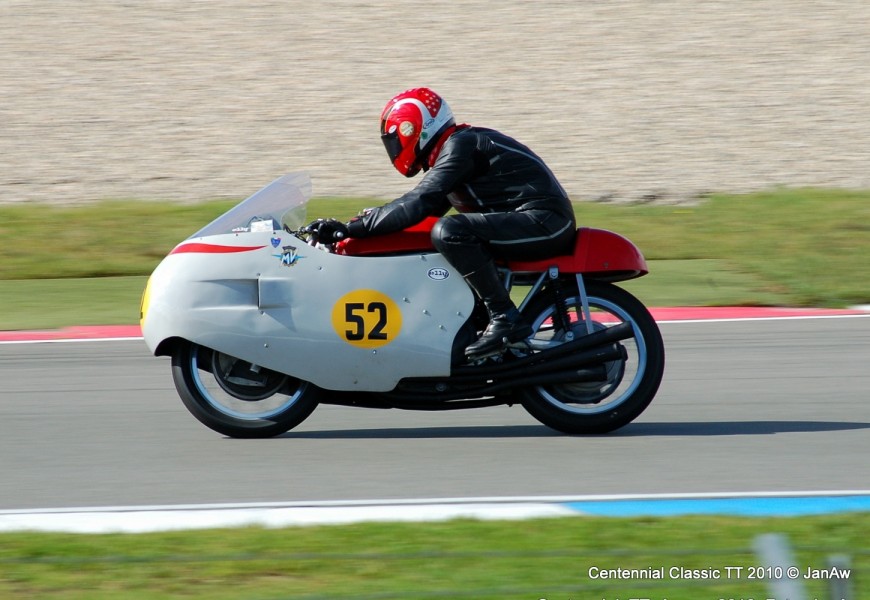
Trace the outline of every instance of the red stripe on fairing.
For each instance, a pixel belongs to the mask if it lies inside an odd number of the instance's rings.
[[[265,247],[265,245],[257,246],[230,246],[200,243],[187,243],[177,247],[169,254],[188,253],[211,253],[216,254],[244,252],[258,250]]]

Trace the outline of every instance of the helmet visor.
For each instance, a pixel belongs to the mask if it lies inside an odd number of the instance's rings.
[[[402,152],[402,147],[398,131],[392,131],[394,132],[383,134],[382,133],[381,138],[391,162],[395,163],[395,162],[399,157]]]

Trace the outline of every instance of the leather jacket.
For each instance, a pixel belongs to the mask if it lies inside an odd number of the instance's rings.
[[[383,206],[372,209],[348,223],[349,235],[355,237],[385,234],[404,229],[421,221],[428,216],[443,216],[451,207],[460,212],[505,212],[535,209],[552,211],[573,221],[573,209],[565,191],[545,163],[527,147],[510,137],[491,129],[460,125],[445,141],[434,163],[417,186],[402,196]]]

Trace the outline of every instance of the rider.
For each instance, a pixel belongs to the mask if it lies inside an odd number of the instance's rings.
[[[487,356],[502,349],[506,342],[520,341],[532,334],[531,326],[520,314],[498,274],[494,258],[533,260],[570,252],[576,231],[574,212],[566,193],[552,172],[538,156],[519,142],[495,130],[456,123],[449,105],[430,88],[416,88],[402,92],[387,103],[380,117],[381,137],[393,166],[404,176],[413,177],[421,170],[427,173],[415,188],[384,206],[367,210],[346,224],[333,219],[319,220],[309,226],[325,244],[347,237],[359,238],[396,232],[418,223],[428,216],[440,216],[431,233],[434,246],[462,276],[488,310],[490,321],[482,336],[465,350],[468,358]],[[460,213],[443,217],[452,206]]]

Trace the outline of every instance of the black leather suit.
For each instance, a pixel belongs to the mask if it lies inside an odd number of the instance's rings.
[[[435,163],[416,187],[397,199],[381,207],[372,209],[348,224],[350,237],[363,237],[394,232],[415,224],[428,216],[444,216],[452,206],[461,214],[441,218],[432,231],[433,244],[463,276],[476,271],[497,257],[531,260],[571,252],[576,226],[573,210],[566,193],[551,171],[537,155],[518,141],[491,129],[460,125],[445,141]]]

